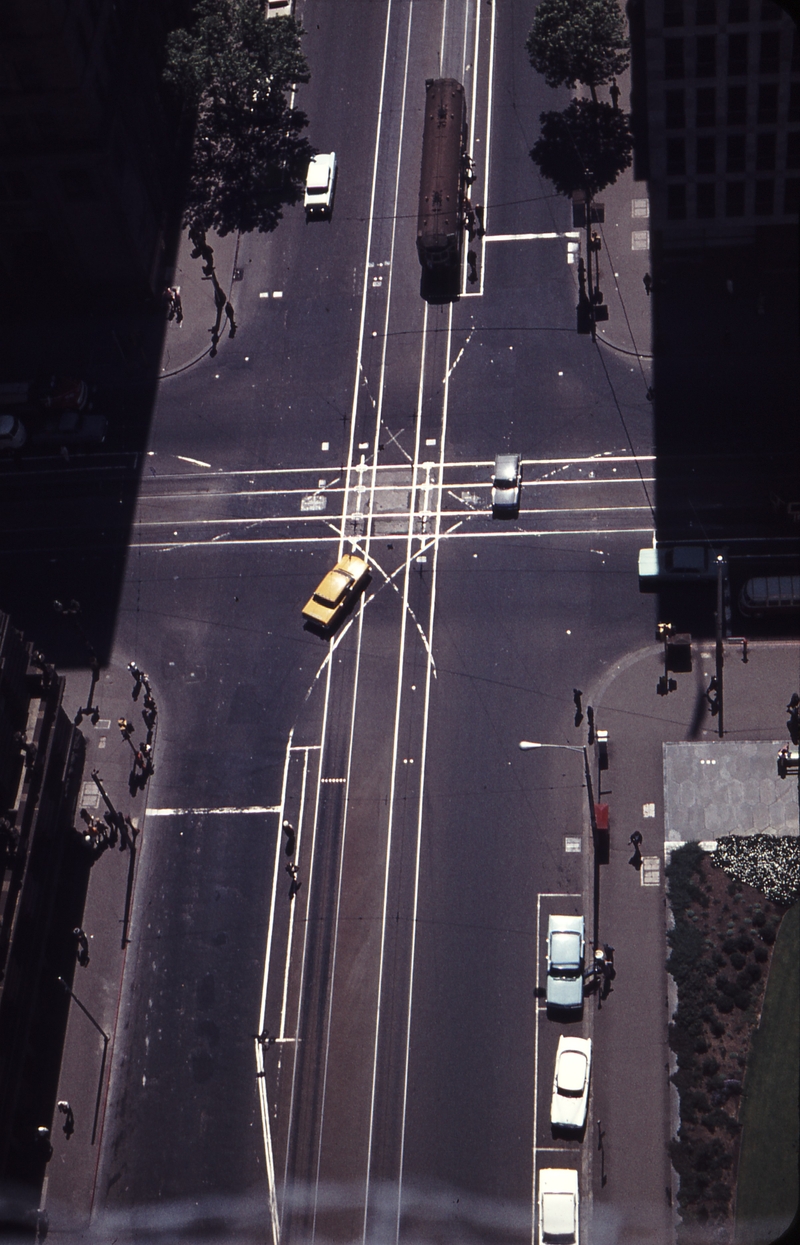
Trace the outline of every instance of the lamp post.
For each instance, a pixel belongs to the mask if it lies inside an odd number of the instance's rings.
[[[519,742],[519,750],[526,751],[543,748],[554,748],[582,754],[584,763],[584,773],[587,790],[592,834],[593,854],[593,893],[594,897],[593,910],[593,941],[596,948],[599,944],[599,860],[597,848],[598,830],[593,788],[588,753],[586,746],[545,743],[523,740]]]
[[[595,840],[597,828],[593,789],[588,754],[586,746],[536,742],[523,740],[519,742],[520,750],[525,751],[543,748],[552,748],[582,753],[584,762],[584,771],[587,788],[593,840]]]

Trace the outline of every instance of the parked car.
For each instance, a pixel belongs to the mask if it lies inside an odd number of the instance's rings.
[[[26,429],[17,416],[3,413],[0,417],[0,450],[14,450],[20,448],[25,442],[27,438]]]
[[[572,1168],[547,1168],[539,1170],[538,1216],[538,1245],[548,1245],[556,1242],[560,1245],[579,1245],[579,1191],[577,1170]]]
[[[81,411],[86,408],[89,398],[89,387],[84,380],[54,375],[45,381],[23,382],[0,382],[0,411],[18,414],[25,411],[48,411],[57,412],[70,410]]]
[[[64,446],[79,445],[99,445],[105,440],[107,429],[107,420],[102,415],[85,412],[67,411],[47,418],[36,427],[31,429],[30,440],[32,444]]]
[[[555,1064],[551,1106],[551,1126],[574,1130],[583,1130],[587,1114],[592,1052],[591,1040],[562,1034],[559,1039]]]
[[[492,508],[494,514],[517,514],[520,506],[522,473],[521,468],[521,456],[517,454],[500,454],[496,456],[492,481]]]
[[[727,576],[727,562],[725,550],[698,545],[670,546],[653,545],[639,550],[638,562],[639,592],[655,592],[668,583],[685,584],[700,581],[708,582],[716,581],[721,560],[723,576]]]
[[[356,593],[365,586],[368,579],[369,565],[367,560],[354,554],[347,554],[342,557],[332,570],[328,572],[310,599],[303,608],[302,613],[305,618],[325,630],[331,630],[339,620]]]
[[[337,170],[336,153],[332,152],[327,154],[316,154],[310,161],[307,173],[304,197],[304,204],[307,220],[315,218],[331,218]]]
[[[548,921],[546,1003],[549,1008],[565,1009],[577,1009],[583,1005],[583,970],[585,945],[583,916],[551,915]]]

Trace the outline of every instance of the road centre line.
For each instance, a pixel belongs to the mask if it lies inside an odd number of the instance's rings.
[[[486,255],[486,243],[485,232],[488,227],[489,215],[490,158],[491,154],[494,89],[495,47],[497,12],[498,5],[494,3],[491,7],[491,16],[489,42],[487,97],[487,110],[484,152],[484,185],[485,197],[483,226],[484,234],[481,240],[481,264],[479,294],[483,297],[485,290]],[[473,78],[473,92],[475,89],[475,82]]]

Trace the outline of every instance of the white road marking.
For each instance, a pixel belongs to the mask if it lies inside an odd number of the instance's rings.
[[[274,814],[280,812],[280,806],[237,806],[182,808],[147,808],[146,817],[163,817],[221,815],[253,815]]]
[[[527,233],[517,234],[495,235],[485,235],[484,241],[487,243],[492,242],[521,241],[534,240],[550,240],[563,238],[572,239],[580,238],[580,233],[577,231],[561,232]]]
[[[197,459],[180,455],[174,456],[181,461],[202,467],[210,468],[211,464]]]

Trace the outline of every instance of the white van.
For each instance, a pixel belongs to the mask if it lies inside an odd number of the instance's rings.
[[[337,170],[336,156],[335,151],[327,154],[316,154],[310,161],[307,173],[304,198],[304,206],[307,220],[318,218],[331,218]]]

